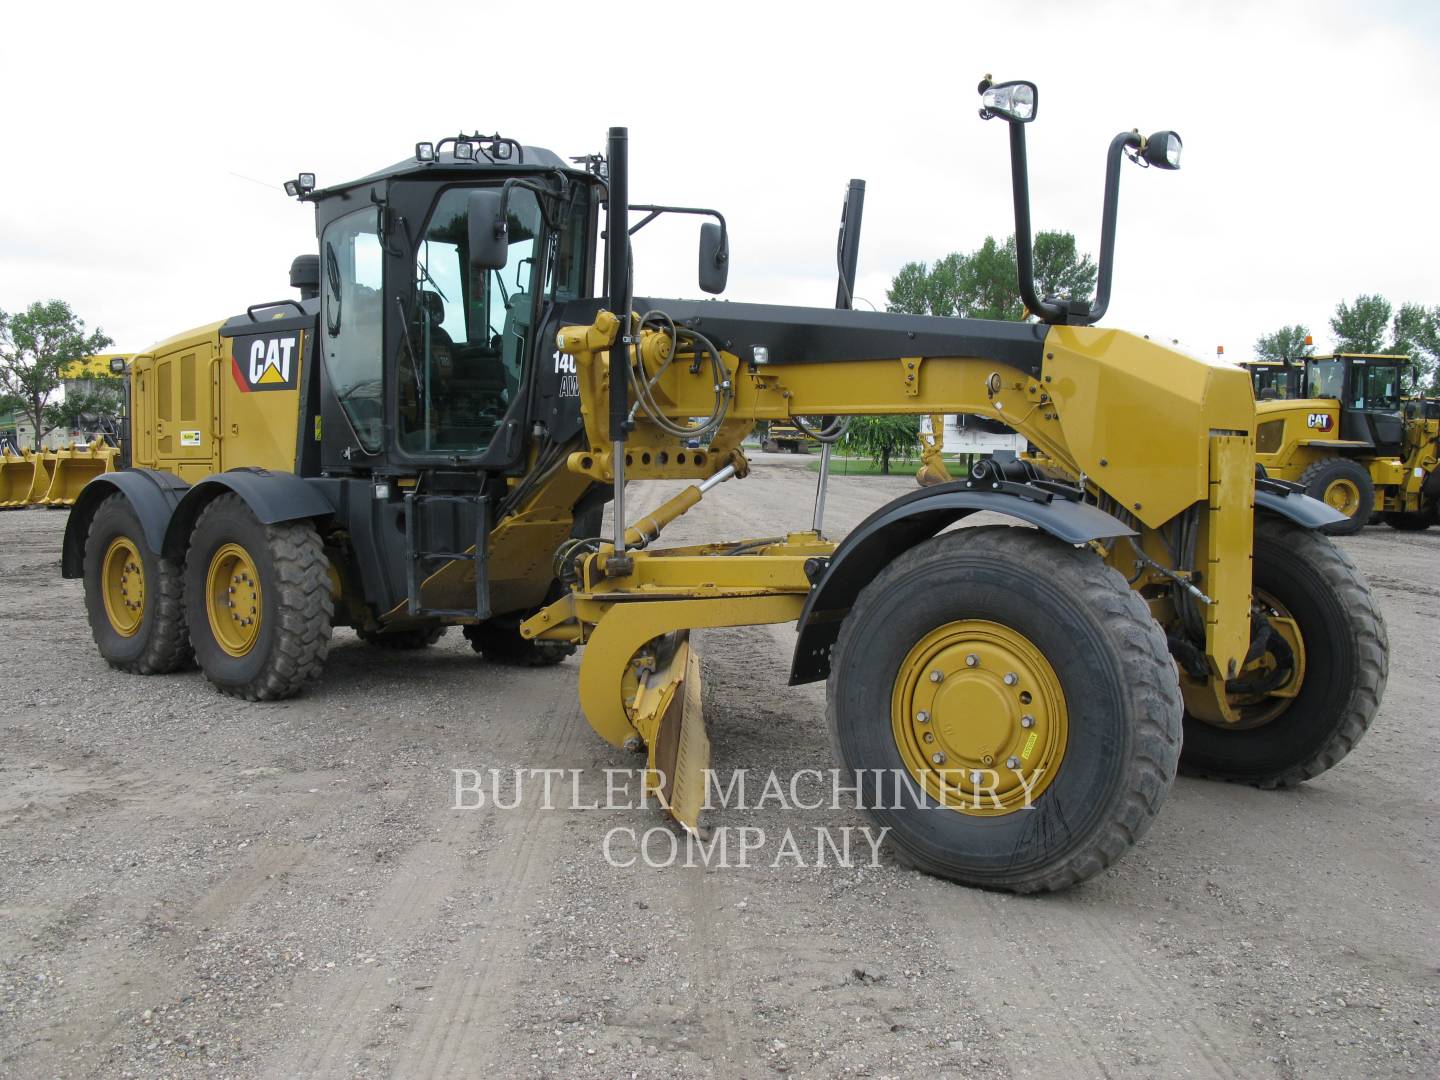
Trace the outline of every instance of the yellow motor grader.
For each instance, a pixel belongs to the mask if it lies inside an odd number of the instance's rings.
[[[703,830],[709,757],[692,629],[793,622],[792,684],[827,680],[827,723],[840,770],[899,858],[956,881],[1019,892],[1061,888],[1097,873],[1137,841],[1157,814],[1177,768],[1264,786],[1297,784],[1330,768],[1356,744],[1378,709],[1388,667],[1385,629],[1364,579],[1318,528],[1337,515],[1289,486],[1256,479],[1251,391],[1246,373],[1097,323],[1107,306],[1122,161],[1178,168],[1179,136],[1120,133],[1108,148],[1098,300],[1091,306],[1035,296],[1024,141],[1038,98],[1033,83],[981,83],[982,115],[1009,125],[1020,286],[1036,325],[849,311],[859,214],[847,211],[837,309],[632,297],[631,235],[660,214],[701,214],[699,286],[721,293],[731,255],[726,221],[717,211],[630,203],[626,129],[611,128],[607,151],[573,167],[547,151],[476,133],[417,145],[413,157],[358,181],[320,190],[304,172],[287,189],[316,208],[318,253],[292,265],[301,300],[273,302],[169,340],[133,360],[134,467],[94,480],[73,509],[64,543],[64,574],[81,578],[99,652],[118,669],[155,674],[195,661],[220,691],[260,701],[293,695],[321,672],[333,625],[349,625],[377,646],[421,648],[455,625],[489,659],[552,664],[583,646],[578,687],[586,719],[605,741],[646,754],[651,786],[685,827]],[[968,413],[1004,421],[1045,453],[1046,469],[1004,454],[980,460],[965,480],[916,491],[881,507],[837,544],[823,534],[824,465],[814,518],[785,534],[657,549],[659,532],[703,497],[744,499],[742,440],[757,423],[868,414]],[[626,482],[680,478],[695,482],[639,521],[626,515]],[[955,528],[979,510],[1000,514],[1012,525]],[[606,225],[603,281],[594,283],[602,206]],[[600,536],[598,513],[613,502],[613,531]]]

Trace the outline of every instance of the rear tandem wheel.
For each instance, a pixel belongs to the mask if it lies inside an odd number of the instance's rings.
[[[159,674],[173,672],[192,663],[192,652],[183,609],[181,569],[176,563],[153,553],[145,540],[140,523],[126,495],[116,492],[99,503],[91,520],[85,546],[83,572],[85,602],[92,635],[102,656],[113,668],[135,674]]]
[[[321,671],[330,643],[333,606],[327,559],[317,529],[307,520],[268,525],[259,522],[239,495],[228,494],[217,497],[202,510],[190,538],[185,569],[185,607],[197,660],[211,683],[223,693],[251,700],[276,700],[292,696]]]

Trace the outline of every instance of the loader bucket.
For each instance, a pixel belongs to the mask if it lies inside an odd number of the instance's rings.
[[[16,509],[28,505],[28,496],[35,477],[36,466],[29,451],[24,452],[23,456],[14,456],[7,450],[0,454],[0,509]]]
[[[50,507],[67,507],[73,505],[81,490],[95,477],[114,470],[118,450],[108,445],[99,437],[85,447],[71,447],[56,452],[50,483],[42,500],[43,504]]]

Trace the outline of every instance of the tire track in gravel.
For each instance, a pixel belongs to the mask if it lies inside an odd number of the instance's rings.
[[[396,1057],[390,1074],[396,1077],[505,1074],[509,1022],[525,967],[529,915],[558,865],[556,853],[566,842],[566,823],[572,819],[559,810],[545,810],[541,799],[527,797],[520,810],[492,817],[496,835],[479,874],[494,874],[483,881],[495,905],[484,910],[483,933],[471,933],[438,970],[429,993],[435,1004]],[[517,749],[533,754],[538,767],[567,767],[578,750],[595,749],[594,737],[578,706],[573,678],[555,678],[544,703],[542,723],[518,730]],[[463,815],[446,810],[442,819],[442,831],[458,834],[469,827]],[[439,895],[464,883],[442,878],[437,884]]]
[[[1195,998],[1156,979],[1138,958],[1139,934],[1121,934],[1109,916],[1076,905],[1073,897],[1009,897],[960,888],[935,879],[921,894],[920,909],[928,924],[927,934],[956,967],[972,975],[976,997],[1001,1005],[989,1022],[1005,1035],[1004,1044],[1015,1076],[1108,1077],[1133,1074],[1138,1057],[1149,1059],[1161,1070],[1183,1068],[1185,1076],[1223,1079],[1271,1075],[1271,1070],[1256,1071],[1268,1056],[1241,1031]],[[1154,1019],[1139,1029],[1117,1033],[1106,1028],[1119,1012]],[[1103,1007],[1088,1000],[1096,988],[1103,989]]]

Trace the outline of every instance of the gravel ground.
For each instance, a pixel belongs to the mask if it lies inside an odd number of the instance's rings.
[[[423,654],[388,654],[338,630],[324,680],[292,702],[255,706],[215,695],[198,672],[142,679],[109,671],[90,643],[79,587],[57,573],[64,514],[37,510],[0,515],[0,1077],[545,1076],[1389,1077],[1438,1075],[1436,751],[1434,735],[1440,531],[1408,536],[1380,527],[1341,542],[1370,577],[1388,622],[1393,653],[1387,699],[1370,735],[1340,767],[1298,790],[1280,793],[1181,779],[1148,837],[1115,868],[1064,895],[1024,899],[959,888],[895,866],[770,866],[773,844],[749,868],[615,868],[601,854],[609,830],[657,826],[655,810],[571,810],[568,789],[549,811],[532,783],[515,809],[454,810],[454,769],[579,769],[582,801],[604,797],[604,769],[636,766],[591,733],[576,707],[577,660],[541,672],[492,666],[476,658],[455,631]],[[705,704],[718,769],[828,769],[821,685],[787,688],[791,627],[704,632]],[[751,478],[722,486],[666,534],[671,543],[807,528],[814,476],[783,455],[762,455]],[[836,479],[828,520],[835,535],[914,482],[899,477]],[[799,836],[861,824],[853,812],[763,807],[724,821]],[[645,484],[631,498],[649,509],[675,485]]]

